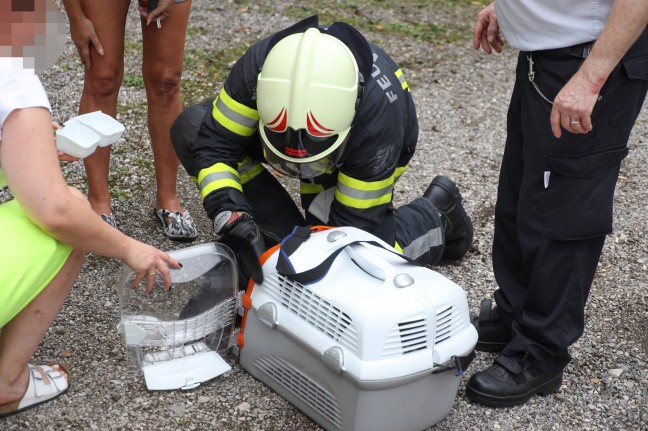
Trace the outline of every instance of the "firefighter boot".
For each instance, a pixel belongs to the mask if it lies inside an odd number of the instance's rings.
[[[493,307],[491,299],[482,299],[480,306],[479,316],[471,315],[470,319],[478,334],[478,341],[474,350],[485,352],[501,352],[507,344],[511,341],[512,337],[511,329],[502,318],[497,307]]]
[[[437,209],[441,216],[445,240],[445,248],[443,254],[443,258],[447,260],[457,260],[464,256],[472,244],[473,236],[473,226],[470,218],[465,211],[462,205],[462,197],[456,184],[451,180],[444,176],[436,176],[422,197],[429,199]]]

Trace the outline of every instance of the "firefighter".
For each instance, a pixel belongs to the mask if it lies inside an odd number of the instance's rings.
[[[235,64],[215,100],[187,108],[171,127],[172,142],[182,164],[198,185],[205,209],[217,234],[241,235],[253,245],[258,255],[292,231],[295,226],[315,225],[352,226],[370,232],[421,264],[434,264],[442,260],[456,260],[464,256],[472,244],[473,226],[462,205],[462,197],[455,183],[445,176],[436,176],[423,196],[397,209],[392,206],[394,187],[415,152],[418,135],[418,123],[410,89],[401,69],[382,49],[370,43],[352,26],[338,21],[326,28],[319,26],[317,16],[312,16],[255,44]],[[268,165],[283,175],[300,179],[301,211],[281,184],[262,164]]]

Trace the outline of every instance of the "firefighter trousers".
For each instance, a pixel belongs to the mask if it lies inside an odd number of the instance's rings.
[[[559,140],[552,135],[549,119],[552,106],[540,93],[551,101],[583,62],[583,46],[547,51],[520,53],[517,66],[516,79],[507,117],[507,140],[501,167],[495,216],[495,232],[493,246],[493,269],[499,288],[493,295],[504,320],[511,328],[513,338],[503,351],[505,355],[528,359],[535,368],[545,371],[561,371],[571,359],[567,349],[584,333],[584,310],[604,243],[605,236],[612,231],[613,197],[621,162],[628,152],[627,143],[633,124],[639,113],[648,87],[648,37],[645,33],[610,75],[591,114],[594,130],[586,134],[573,134],[563,130],[563,136]],[[533,62],[535,88],[529,80],[530,55]]]

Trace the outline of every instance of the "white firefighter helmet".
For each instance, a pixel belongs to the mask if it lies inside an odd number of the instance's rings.
[[[329,171],[338,163],[344,149],[356,111],[360,90],[358,66],[353,54],[342,41],[315,28],[311,28],[304,32],[290,35],[282,39],[269,51],[257,80],[257,107],[260,118],[259,129],[266,159],[271,166],[281,172],[292,177],[311,178]]]

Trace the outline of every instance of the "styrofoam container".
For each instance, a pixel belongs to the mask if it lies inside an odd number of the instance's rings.
[[[125,129],[125,127],[118,121],[112,117],[99,111],[89,113],[80,115],[72,118],[65,123],[65,126],[72,123],[80,123],[93,130],[96,134],[100,136],[99,146],[103,147],[114,144],[119,141]]]
[[[478,336],[470,321],[467,300],[462,288],[447,278],[429,268],[413,265],[390,251],[391,247],[374,236],[355,228],[341,227],[314,233],[289,257],[296,273],[303,272],[314,267],[343,246],[325,277],[309,284],[300,284],[276,271],[279,249],[272,249],[263,256],[264,283],[252,285],[243,297],[242,303],[246,309],[239,341],[241,367],[266,384],[327,430],[368,431],[419,431],[430,427],[448,415],[454,403],[463,372],[455,367],[457,357],[466,357],[470,363]],[[370,245],[371,240],[383,247]]]
[[[79,158],[84,158],[92,154],[96,149],[101,139],[100,136],[91,129],[80,123],[66,123],[65,127],[56,130],[56,146],[58,150],[66,154]]]

